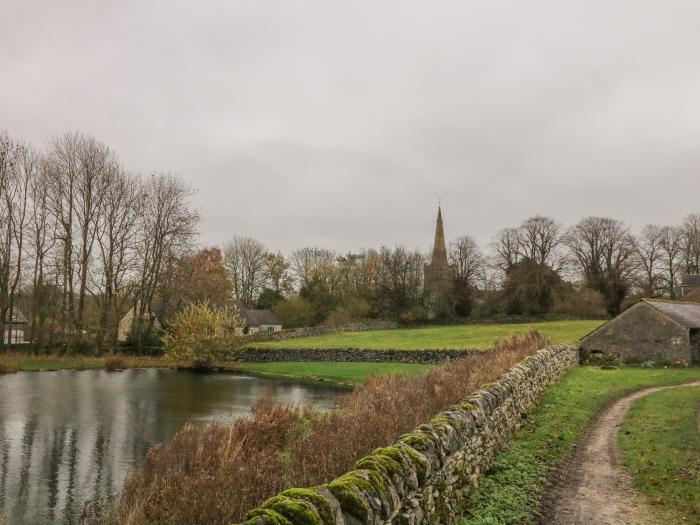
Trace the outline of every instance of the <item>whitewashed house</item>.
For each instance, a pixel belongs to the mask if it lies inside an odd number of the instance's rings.
[[[5,321],[4,344],[22,344],[30,342],[25,339],[25,333],[28,326],[28,321],[24,315],[16,307],[11,310],[8,310]]]

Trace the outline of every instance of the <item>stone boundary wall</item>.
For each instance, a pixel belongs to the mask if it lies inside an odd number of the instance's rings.
[[[303,337],[322,335],[332,333],[350,332],[394,329],[399,327],[398,322],[388,321],[367,321],[350,324],[333,326],[324,326],[326,325],[289,329],[285,329],[279,332],[261,332],[247,336],[247,340],[251,342],[274,341]]]
[[[414,350],[392,349],[383,350],[350,348],[326,349],[302,348],[273,348],[259,347],[257,348],[245,348],[238,354],[237,359],[248,362],[314,362],[318,361],[327,362],[384,362],[430,364],[438,364],[450,359],[462,357],[485,351],[477,349],[432,349]]]
[[[394,445],[376,450],[358,461],[352,471],[327,484],[309,489],[290,489],[268,500],[248,514],[245,525],[325,525],[394,524],[409,525],[454,523],[465,513],[466,496],[489,466],[494,455],[507,443],[536,402],[539,395],[570,369],[578,365],[579,358],[578,347],[559,345],[541,350],[512,368],[498,382],[485,385],[464,400],[440,413],[428,423],[401,437]]]

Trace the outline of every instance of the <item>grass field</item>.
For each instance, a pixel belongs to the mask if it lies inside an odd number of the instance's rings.
[[[700,407],[700,386],[665,391],[649,395],[639,400],[628,413],[618,436],[625,464],[634,481],[634,485],[649,501],[661,515],[664,523],[700,523],[700,435],[696,415]]]
[[[106,368],[108,357],[74,356],[38,356],[19,354],[5,354],[0,357],[0,365],[4,364],[8,364],[20,371],[63,370],[78,370],[99,369]],[[147,367],[163,367],[168,366],[163,360],[155,358],[150,358],[123,356],[122,358],[124,368]]]
[[[563,379],[544,393],[535,410],[517,434],[514,442],[497,456],[490,470],[464,503],[472,516],[463,521],[461,525],[496,525],[536,523],[537,519],[535,513],[541,500],[550,468],[564,460],[572,450],[573,445],[581,438],[587,425],[606,404],[630,391],[649,386],[684,383],[700,379],[700,368],[672,369],[656,369],[624,368],[606,371],[591,367],[581,367],[568,372]]]
[[[319,379],[353,383],[360,383],[367,377],[371,375],[384,375],[392,373],[409,374],[416,374],[434,367],[433,365],[428,365],[397,363],[336,362],[274,362],[270,363],[242,363],[237,367],[240,371],[306,379]]]
[[[348,383],[359,383],[371,375],[384,375],[392,373],[413,374],[433,368],[433,365],[392,363],[343,362],[274,362],[270,363],[218,363],[221,368],[253,373],[303,379],[327,380]],[[34,356],[18,354],[9,354],[0,357],[0,374],[18,371],[68,370],[108,369],[107,357],[75,356]],[[129,357],[125,356],[120,359],[119,368],[154,367],[168,367],[173,365],[164,359]]]
[[[483,324],[461,325],[419,328],[337,333],[319,336],[298,338],[272,342],[258,343],[254,346],[282,348],[356,348],[379,349],[450,349],[489,348],[497,338],[534,329],[558,343],[573,343],[605,322],[597,320],[579,320],[577,321],[556,321],[521,324]]]

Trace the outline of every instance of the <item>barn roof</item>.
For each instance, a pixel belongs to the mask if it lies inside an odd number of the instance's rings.
[[[675,301],[654,300],[644,299],[643,301],[656,309],[660,312],[688,329],[696,329],[700,328],[700,303],[683,302]]]

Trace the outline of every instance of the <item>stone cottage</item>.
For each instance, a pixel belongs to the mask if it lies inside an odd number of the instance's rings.
[[[687,365],[700,362],[700,304],[688,302],[642,299],[617,317],[600,327],[583,338],[581,346],[584,357],[593,357],[610,356],[625,361],[640,361],[649,360]]]
[[[278,317],[270,310],[260,309],[251,309],[238,305],[239,312],[244,324],[242,334],[253,334],[261,332],[280,332],[282,329],[282,323]]]

